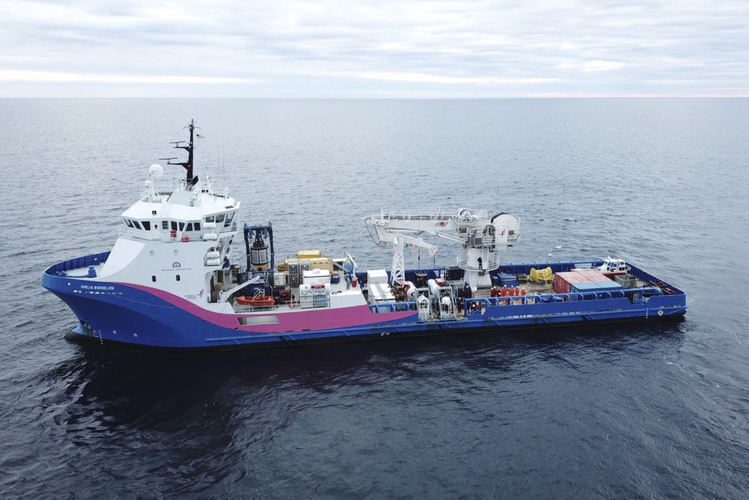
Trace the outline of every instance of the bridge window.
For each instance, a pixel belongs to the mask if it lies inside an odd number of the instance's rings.
[[[132,221],[134,226],[135,226],[135,228],[140,230],[141,229],[142,229],[138,221]]]
[[[144,229],[148,231],[151,227],[150,225],[150,221],[143,221],[142,224]]]

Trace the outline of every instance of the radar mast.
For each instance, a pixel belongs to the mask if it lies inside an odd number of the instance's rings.
[[[193,180],[193,161],[194,157],[193,152],[194,149],[193,144],[194,129],[195,129],[194,121],[192,118],[189,125],[185,127],[189,129],[190,136],[189,139],[189,143],[187,146],[181,145],[184,141],[179,141],[173,142],[175,148],[184,149],[188,154],[188,158],[186,162],[174,162],[170,161],[177,158],[164,158],[169,161],[168,165],[178,165],[183,166],[186,170],[186,184],[189,186]]]

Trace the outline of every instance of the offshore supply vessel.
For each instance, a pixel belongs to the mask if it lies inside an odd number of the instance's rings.
[[[74,258],[52,265],[43,272],[42,285],[63,300],[79,319],[71,337],[151,347],[188,349],[256,347],[365,338],[396,338],[400,336],[619,321],[682,318],[686,311],[686,293],[622,259],[594,259],[585,261],[513,264],[500,264],[499,252],[518,243],[520,236],[520,219],[503,212],[492,216],[483,211],[459,210],[412,213],[383,210],[365,219],[365,225],[380,246],[394,248],[391,269],[360,270],[351,254],[330,258],[318,250],[303,250],[276,263],[272,224],[240,225],[237,216],[241,203],[193,173],[195,125],[191,120],[188,141],[173,144],[187,153],[186,161],[167,163],[184,167],[185,175],[167,189],[162,186],[163,166],[151,165],[144,195],[122,214],[123,224],[114,247],[108,252]],[[425,234],[457,243],[461,249],[454,266],[413,269],[405,269],[404,248],[416,248],[434,254],[438,248],[424,239]],[[235,263],[230,244],[242,237],[246,253]]]

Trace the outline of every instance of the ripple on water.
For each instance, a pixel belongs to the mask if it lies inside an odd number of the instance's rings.
[[[0,277],[6,293],[1,303],[0,406],[0,492],[7,496],[390,497],[523,496],[741,496],[747,488],[746,416],[749,412],[746,293],[749,276],[740,257],[749,242],[747,201],[734,187],[748,184],[747,102],[740,100],[598,100],[398,101],[278,101],[0,100],[3,165],[10,165],[8,206],[23,207],[23,215],[0,218],[0,230],[10,236],[0,250]],[[241,220],[275,224],[277,257],[313,246],[336,256],[349,250],[363,267],[388,267],[393,255],[374,246],[361,219],[381,208],[420,210],[468,208],[511,212],[523,220],[523,240],[503,257],[506,262],[621,256],[654,271],[689,293],[690,312],[683,323],[557,329],[552,332],[503,332],[239,353],[181,356],[77,346],[61,339],[76,323],[64,304],[39,288],[40,271],[57,260],[108,250],[116,237],[120,214],[143,188],[143,175],[193,115],[208,137],[199,143],[198,162],[216,179],[230,179],[231,193],[242,200]],[[440,249],[432,263],[452,265],[456,248],[439,241]],[[41,203],[28,203],[29,187],[39,188],[41,178],[50,188]],[[125,144],[111,142],[124,129],[131,135]]]

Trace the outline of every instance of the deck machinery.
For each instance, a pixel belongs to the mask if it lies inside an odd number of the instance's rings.
[[[511,214],[502,213],[489,217],[486,211],[472,212],[464,207],[455,212],[446,212],[440,211],[420,213],[381,211],[379,215],[371,215],[364,220],[380,247],[392,245],[394,251],[391,270],[391,283],[403,281],[405,276],[404,248],[408,246],[418,250],[424,248],[433,256],[436,252],[438,247],[423,240],[422,234],[431,235],[461,244],[463,249],[457,258],[457,266],[464,271],[465,283],[474,289],[492,287],[490,272],[499,268],[500,262],[498,252],[513,246],[518,243],[520,236],[520,220]]]

